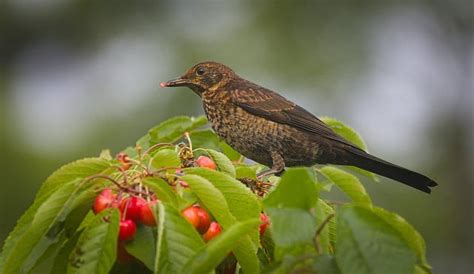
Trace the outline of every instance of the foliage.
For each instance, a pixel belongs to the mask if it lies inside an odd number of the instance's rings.
[[[30,208],[22,216],[4,244],[0,258],[0,273],[108,273],[113,270],[122,273],[148,272],[157,273],[236,273],[240,270],[244,273],[287,273],[291,272],[344,273],[430,273],[430,267],[426,261],[424,241],[418,232],[400,216],[373,205],[370,196],[356,176],[333,166],[318,168],[288,168],[281,178],[273,177],[257,181],[256,171],[261,169],[261,165],[242,162],[243,158],[223,143],[211,131],[203,129],[205,118],[175,117],[153,128],[132,147],[123,150],[130,159],[115,160],[107,153],[102,153],[100,157],[81,160],[64,166],[50,176],[43,184]],[[119,225],[123,213],[112,207],[94,215],[91,210],[94,199],[105,188],[113,188],[119,195],[136,195],[142,197],[155,197],[159,200],[153,210],[157,225],[152,227],[139,224],[133,240],[126,242],[118,241]],[[222,233],[207,243],[181,212],[192,204],[200,204],[222,227]],[[366,150],[363,139],[352,129],[338,121],[326,118],[327,122],[339,133]],[[351,199],[348,203],[333,202],[324,199],[325,192],[330,190],[333,184]],[[217,166],[217,170],[197,166],[194,160],[201,155],[209,156]],[[269,216],[270,224],[268,231],[259,233],[261,211]],[[132,261],[124,262],[118,259],[122,244]]]

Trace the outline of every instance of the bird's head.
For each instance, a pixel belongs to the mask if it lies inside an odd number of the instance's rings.
[[[170,87],[185,86],[191,89],[199,95],[206,91],[213,91],[220,87],[224,85],[231,79],[236,76],[233,70],[222,64],[215,62],[203,62],[195,65],[191,68],[182,76],[178,78],[165,82],[160,83],[160,87]]]

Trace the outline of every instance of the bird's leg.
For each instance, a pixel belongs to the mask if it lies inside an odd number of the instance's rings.
[[[283,158],[278,152],[272,151],[271,154],[272,161],[272,165],[271,169],[261,172],[257,174],[257,179],[259,180],[263,179],[263,177],[276,174],[280,174],[284,171],[285,165],[284,159]]]

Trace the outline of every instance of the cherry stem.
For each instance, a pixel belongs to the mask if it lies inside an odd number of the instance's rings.
[[[123,180],[126,185],[128,185],[127,174],[128,173],[124,170],[121,170],[121,172],[123,176]]]
[[[100,174],[96,174],[86,178],[84,182],[85,183],[89,182],[95,179],[104,179],[108,180],[114,184],[122,190],[126,190],[127,188],[123,186],[118,182],[109,176],[107,175]]]
[[[184,134],[186,139],[187,139],[188,144],[191,151],[193,151],[192,146],[192,142],[190,137],[189,132],[185,132]]]
[[[151,198],[150,200],[150,195],[149,190],[147,186],[143,186],[144,190],[146,194],[146,197],[145,195],[147,202],[150,202]]]
[[[136,146],[135,148],[137,153],[138,159],[142,159],[142,147],[140,145],[136,145]]]
[[[172,146],[174,147],[175,145],[171,143],[160,143],[156,144],[150,147],[146,150],[145,151],[142,156],[144,156],[150,153],[156,149],[162,147]]]
[[[86,183],[95,179],[104,179],[108,180],[118,187],[119,188],[121,192],[132,193],[139,195],[139,194],[146,195],[146,193],[138,190],[136,190],[131,187],[127,187],[123,186],[118,182],[109,176],[101,174],[96,174],[85,179],[84,182],[85,183]]]
[[[147,193],[139,190],[136,190],[132,188],[128,188],[127,191],[139,196],[140,195],[144,195],[142,196],[148,195]]]
[[[177,169],[177,167],[165,167],[158,169],[152,173],[154,175],[152,176],[159,175],[159,173],[163,172],[164,171],[173,169]]]
[[[130,199],[127,199],[125,206],[125,208],[122,216],[122,220],[123,222],[126,218],[126,216],[128,208],[130,201]]]

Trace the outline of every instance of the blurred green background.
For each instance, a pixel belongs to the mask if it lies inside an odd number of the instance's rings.
[[[116,1],[108,5],[104,1],[6,0],[0,6],[0,67],[1,151],[0,244],[21,214],[30,204],[42,181],[59,166],[79,158],[98,155],[102,148],[109,148],[115,153],[134,142],[150,128],[166,118],[177,115],[199,115],[203,113],[199,98],[186,89],[159,89],[159,82],[181,75],[187,68],[200,61],[213,60],[227,64],[243,77],[277,91],[316,114],[335,117],[353,126],[365,137],[371,152],[383,158],[423,172],[441,183],[430,196],[385,179],[381,183],[365,182],[376,204],[401,214],[425,236],[429,260],[436,273],[473,273],[473,174],[474,160],[473,67],[474,61],[472,1],[240,1]]]

